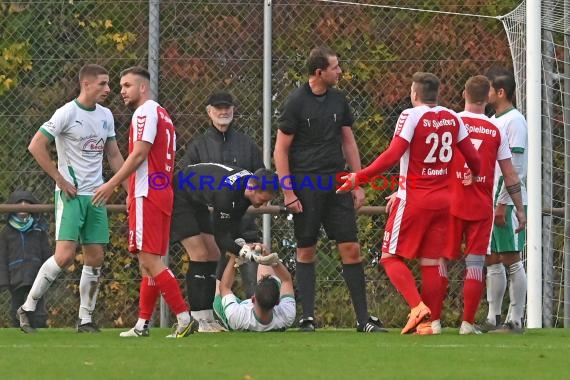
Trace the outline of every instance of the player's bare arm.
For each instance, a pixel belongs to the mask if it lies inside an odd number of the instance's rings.
[[[397,192],[395,192],[390,195],[384,198],[387,200],[386,209],[386,214],[390,214],[390,212],[395,201],[397,197]]]
[[[499,166],[503,175],[505,186],[516,208],[516,215],[519,225],[515,232],[519,232],[525,229],[526,223],[526,217],[523,204],[520,179],[517,172],[511,160],[512,159],[498,160]]]
[[[53,163],[52,157],[50,156],[49,149],[50,140],[42,132],[36,132],[28,147],[29,151],[40,166],[56,183],[59,188],[69,197],[72,198],[77,194],[77,189],[73,184],[65,180],[64,178]]]
[[[232,294],[232,286],[234,281],[236,268],[235,267],[235,262],[236,258],[233,254],[228,256],[228,261],[225,268],[220,281],[219,287],[220,291],[220,295],[223,297],[229,294]]]
[[[103,204],[107,201],[114,191],[114,189],[123,183],[141,164],[147,157],[152,146],[152,144],[145,141],[136,141],[132,151],[119,170],[110,180],[95,190],[92,202],[95,205]]]
[[[378,174],[382,173],[396,164],[408,148],[409,144],[407,140],[396,135],[392,140],[389,147],[375,159],[373,163],[368,166],[357,173],[351,173],[341,179],[345,181],[336,192],[339,193],[348,192],[360,183],[368,183],[367,178],[371,178]]]
[[[284,196],[284,204],[287,205],[287,210],[292,213],[299,213],[304,211],[301,203],[297,198],[293,190],[293,185],[290,176],[291,174],[289,164],[289,156],[290,150],[295,134],[286,134],[279,130],[278,130],[275,144],[274,155],[275,167],[281,183]]]
[[[281,281],[280,296],[288,295],[294,295],[294,291],[293,282],[291,275],[285,266],[280,262],[276,265],[272,267],[275,274]]]

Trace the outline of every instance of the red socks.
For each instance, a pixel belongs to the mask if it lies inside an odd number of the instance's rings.
[[[464,299],[464,303],[463,320],[473,324],[475,319],[475,316],[484,292],[483,268],[477,267],[468,267],[466,271],[466,276],[465,276],[463,293]]]
[[[158,288],[155,283],[154,279],[150,277],[143,277],[140,284],[139,314],[139,318],[146,320],[150,320],[160,293]]]
[[[410,308],[417,306],[422,300],[417,289],[413,275],[402,259],[396,257],[382,258],[381,262],[388,277],[393,285],[404,298],[408,304]]]
[[[422,283],[421,288],[421,297],[424,303],[428,306],[431,311],[431,316],[432,320],[436,320],[440,318],[442,307],[438,305],[441,291],[441,282],[439,272],[439,266],[437,265],[426,266],[422,265],[420,268],[421,272],[421,279]]]
[[[156,286],[160,291],[171,310],[176,315],[189,310],[187,305],[182,296],[179,285],[173,273],[167,268],[156,276],[155,275],[154,279]]]

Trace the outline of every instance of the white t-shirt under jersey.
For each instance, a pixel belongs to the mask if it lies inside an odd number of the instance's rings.
[[[523,115],[517,109],[513,108],[500,115],[491,117],[491,119],[500,130],[507,138],[512,155],[512,160],[518,173],[521,184],[521,192],[523,204],[527,206],[527,196],[526,185],[528,165],[528,138],[527,123]],[[502,204],[513,205],[512,200],[506,190],[501,171],[497,163],[495,173],[494,202]],[[499,190],[496,188],[501,185]]]
[[[224,312],[227,318],[229,327],[233,330],[252,331],[262,332],[279,330],[283,330],[291,326],[294,322],[296,314],[296,304],[293,296],[283,296],[278,304],[274,307],[272,320],[267,324],[261,323],[257,318],[254,312],[254,305],[250,299],[239,302],[234,294],[228,294],[222,298],[222,304],[224,308]]]
[[[77,195],[92,195],[95,189],[104,183],[102,172],[102,163],[104,149],[107,139],[115,138],[114,120],[110,110],[98,104],[93,110],[85,109],[75,100],[65,104],[54,113],[50,120],[44,123],[39,130],[51,140],[55,140],[58,159],[58,170],[67,181],[77,186]],[[60,189],[56,185],[56,190]]]

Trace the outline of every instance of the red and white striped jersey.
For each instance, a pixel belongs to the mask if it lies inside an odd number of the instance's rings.
[[[471,185],[465,187],[462,182],[469,171],[464,158],[460,152],[455,155],[452,162],[451,189],[453,196],[450,213],[465,220],[480,220],[488,218],[493,211],[493,189],[496,161],[511,158],[508,140],[496,125],[486,116],[465,111],[458,114],[467,128],[471,140],[480,157],[481,164],[479,174]]]
[[[153,144],[147,157],[130,177],[129,182],[129,202],[135,197],[145,197],[164,212],[171,216],[173,201],[173,190],[171,185],[174,167],[176,144],[175,128],[167,111],[156,102],[152,100],[148,100],[137,108],[132,117],[129,138],[129,154],[132,153],[135,141],[143,141]]]
[[[404,110],[399,118],[394,135],[402,138],[409,142],[409,146],[400,160],[400,184],[397,196],[402,199],[406,199],[408,204],[427,209],[437,210],[449,207],[450,203],[449,185],[450,163],[456,150],[456,144],[468,136],[467,130],[458,115],[452,110],[439,106],[431,107],[424,105]]]

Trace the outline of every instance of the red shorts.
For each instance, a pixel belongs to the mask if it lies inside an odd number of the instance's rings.
[[[167,215],[147,199],[143,197],[138,197],[133,199],[129,206],[129,225],[128,248],[131,253],[145,252],[163,256],[167,254],[169,246],[171,218],[171,215]]]
[[[489,248],[493,223],[493,216],[491,213],[487,219],[473,221],[465,220],[450,214],[448,247],[445,251],[445,258],[452,260],[460,259],[463,254],[481,255],[485,255],[489,252]],[[465,243],[464,251],[461,250],[462,243]]]
[[[424,209],[407,205],[405,200],[397,198],[393,206],[389,216],[384,234],[382,248],[382,252],[393,254],[409,259],[420,258],[438,259],[442,257],[447,244],[446,241],[447,230],[449,221],[449,208],[445,208],[440,210],[434,210]]]

